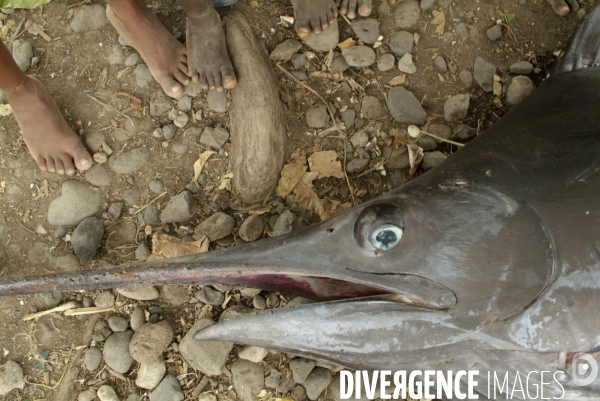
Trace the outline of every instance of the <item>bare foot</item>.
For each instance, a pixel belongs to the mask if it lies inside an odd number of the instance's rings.
[[[195,82],[199,82],[203,89],[215,89],[221,92],[223,88],[230,89],[236,86],[237,80],[227,50],[225,38],[220,16],[212,6],[202,13],[188,16],[186,24],[186,44],[188,51],[188,64],[191,78]]]
[[[370,16],[372,9],[372,0],[336,0],[336,4],[339,8],[341,14],[346,15],[350,19],[354,19],[358,15],[365,17]]]
[[[576,11],[580,8],[577,0],[546,0],[553,8],[556,13],[561,16],[565,16],[572,11]]]
[[[330,26],[338,14],[337,6],[333,0],[292,0],[296,23],[296,30],[300,38],[307,39],[313,33],[319,34]]]
[[[85,149],[79,139],[69,127],[62,116],[58,107],[41,82],[34,77],[27,77],[25,84],[20,86],[14,94],[7,96],[15,117],[21,129],[24,140],[31,154],[38,164],[41,170],[71,175],[75,173],[75,168],[83,171],[89,169],[93,163],[89,154]]]
[[[184,45],[177,41],[160,22],[156,16],[142,3],[136,2],[134,7],[128,8],[122,11],[118,8],[107,6],[106,13],[109,20],[122,37],[139,52],[153,76],[162,87],[166,94],[172,97],[181,97],[184,87],[191,81],[188,75],[187,56],[187,51]]]

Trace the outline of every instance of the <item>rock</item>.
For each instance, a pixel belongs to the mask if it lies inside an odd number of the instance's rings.
[[[125,202],[128,206],[133,206],[139,204],[141,195],[138,189],[132,188],[134,189],[129,189],[124,192],[123,198]]]
[[[421,165],[422,169],[426,171],[431,169],[446,159],[448,157],[439,151],[434,151],[432,152],[425,152]]]
[[[435,0],[421,0],[420,4],[420,8],[423,10],[427,10],[432,7],[435,3]]]
[[[357,37],[365,43],[369,44],[373,44],[378,40],[379,36],[379,24],[377,20],[373,18],[366,18],[364,19],[356,19],[352,21],[351,25]]]
[[[94,326],[92,338],[94,341],[101,342],[105,341],[112,333],[106,321],[102,320],[98,320]]]
[[[587,12],[588,11],[584,8],[580,8],[577,12],[577,15],[580,20],[582,20],[585,16]]]
[[[444,139],[452,139],[452,128],[444,124],[431,124],[429,127],[429,132],[435,135]]]
[[[350,139],[350,143],[352,144],[354,148],[365,147],[370,139],[364,130],[359,130],[354,133]]]
[[[226,89],[222,91],[213,90],[209,90],[206,98],[208,105],[209,109],[215,112],[222,113],[226,113],[228,109],[227,98],[228,92]]]
[[[308,79],[308,76],[305,71],[292,71],[291,74],[293,76],[299,80],[302,81],[304,81]]]
[[[210,319],[205,317],[198,320],[186,334],[179,344],[181,356],[194,368],[210,376],[221,375],[229,353],[233,347],[233,342],[211,341],[197,341],[193,339],[193,335],[198,331],[215,323]]]
[[[473,76],[475,80],[479,85],[485,92],[491,92],[493,88],[494,76],[496,69],[494,65],[477,56],[475,62],[474,67],[474,71]]]
[[[162,182],[162,181],[156,179],[149,182],[149,188],[153,193],[157,194],[160,194],[164,192],[164,185]]]
[[[83,264],[90,262],[95,258],[101,243],[104,233],[104,227],[103,222],[94,217],[88,217],[80,223],[71,235],[71,242],[74,252]]]
[[[155,287],[149,286],[135,286],[137,287],[117,288],[117,292],[122,295],[128,298],[137,300],[142,301],[151,300],[155,299],[159,297],[159,292]]]
[[[347,70],[350,67],[343,56],[340,54],[336,56],[335,55],[331,67],[333,71],[338,72],[343,72]]]
[[[349,66],[354,67],[360,68],[364,67],[368,67],[374,63],[376,58],[374,50],[372,48],[365,46],[352,46],[343,50],[342,54],[345,60]]]
[[[298,69],[303,68],[306,64],[308,60],[307,59],[306,55],[302,54],[295,54],[291,57],[291,61],[293,68]]]
[[[172,105],[171,102],[167,95],[161,90],[160,90],[153,93],[151,97],[150,104],[150,116],[157,117],[172,109]]]
[[[238,357],[245,360],[255,363],[261,362],[268,353],[268,350],[264,348],[256,346],[244,346],[238,353]]]
[[[30,304],[32,305],[40,311],[43,311],[51,309],[57,306],[61,303],[62,297],[62,293],[57,291],[55,292],[51,292],[32,295],[30,299]]]
[[[174,120],[173,122],[176,127],[183,128],[186,126],[189,121],[189,117],[186,113],[182,112],[179,112],[177,116]]]
[[[264,388],[264,375],[262,366],[242,359],[239,359],[231,365],[231,372],[233,376],[233,382],[239,400],[244,401],[256,401],[258,393]]]
[[[157,206],[153,203],[149,205],[148,205],[144,211],[144,220],[146,223],[146,225],[153,225],[158,223],[159,219],[159,212]]]
[[[375,119],[386,116],[387,112],[381,103],[376,97],[372,96],[365,96],[362,101],[362,108],[363,116],[368,119]]]
[[[480,36],[478,28],[475,26],[474,26],[470,29],[469,34],[469,35],[471,39],[474,43],[476,43],[480,41]]]
[[[386,1],[382,1],[379,5],[377,9],[377,13],[379,17],[383,18],[388,17],[391,13],[391,8],[388,2]]]
[[[103,134],[99,132],[92,132],[94,133],[87,134],[85,137],[85,144],[89,147],[92,152],[97,152],[101,149],[102,145],[102,143],[106,141],[106,136]]]
[[[138,387],[151,390],[157,387],[165,375],[166,373],[166,366],[162,355],[153,361],[140,364],[137,377],[135,382]]]
[[[229,138],[229,132],[226,128],[218,127],[214,128],[208,127],[204,129],[204,131],[200,137],[199,142],[202,144],[218,149],[222,148],[226,142]]]
[[[145,244],[141,244],[136,248],[135,255],[136,259],[142,261],[146,260],[151,254],[150,250],[148,248]]]
[[[356,117],[356,113],[354,109],[349,109],[341,113],[341,116],[344,123],[347,129],[350,129],[354,123]]]
[[[124,60],[123,50],[121,46],[116,44],[112,47],[113,53],[108,57],[108,61],[110,65],[118,65],[123,64]],[[63,70],[65,70],[64,67]]]
[[[162,128],[162,134],[165,139],[170,140],[175,136],[177,129],[177,127],[173,124],[169,124],[163,127]]]
[[[126,373],[132,365],[134,361],[129,352],[129,343],[134,333],[133,331],[127,330],[129,331],[115,333],[109,336],[106,340],[103,353],[105,362],[110,368],[120,373]]]
[[[395,58],[392,54],[388,53],[381,55],[377,63],[377,68],[382,72],[386,72],[392,69],[395,65]]]
[[[465,118],[469,107],[469,103],[470,97],[468,94],[458,94],[460,95],[455,95],[446,100],[444,107],[444,116],[445,120],[449,122],[453,122],[461,120]]]
[[[327,127],[330,120],[330,116],[327,107],[323,103],[319,104],[315,104],[306,111],[306,122],[309,127],[314,128],[320,128]]]
[[[84,364],[87,370],[91,372],[95,371],[99,367],[102,360],[102,354],[101,350],[97,347],[93,346],[86,350],[84,358]]]
[[[438,145],[436,140],[433,138],[426,136],[424,136],[417,141],[418,145],[425,151],[431,151],[437,149]]]
[[[98,398],[102,401],[120,401],[120,399],[113,388],[111,386],[107,385],[103,385],[98,389],[97,394]]]
[[[90,169],[85,172],[85,177],[87,181],[96,186],[101,187],[105,187],[109,186],[112,182],[112,178],[108,170],[102,165],[93,165]]]
[[[140,57],[138,53],[134,53],[127,57],[127,58],[125,61],[126,68],[127,67],[134,67],[134,66],[139,63]]]
[[[194,231],[194,239],[199,240],[204,234],[208,237],[210,241],[215,241],[230,235],[235,225],[235,220],[230,216],[222,212],[217,212],[205,220],[196,227]]]
[[[192,99],[190,96],[184,95],[179,99],[178,98],[177,106],[179,110],[186,113],[190,111],[192,106]]]
[[[139,147],[126,152],[117,152],[110,156],[109,161],[109,165],[117,174],[130,174],[141,168],[146,162],[150,155],[150,153],[146,147]]]
[[[108,21],[104,7],[98,4],[91,5],[84,5],[73,9],[73,18],[70,24],[72,30],[78,33],[98,30],[107,24]]]
[[[132,329],[134,332],[138,330],[144,323],[145,325],[145,316],[143,307],[137,305],[131,314],[130,321],[130,325]]]
[[[149,69],[146,64],[138,64],[133,72],[136,79],[136,83],[138,87],[142,88],[146,88],[154,80]]]
[[[185,397],[177,380],[175,376],[167,375],[154,390],[150,395],[150,399],[158,401],[183,401]]]
[[[398,69],[402,72],[404,72],[409,74],[413,74],[417,72],[417,70],[416,66],[413,61],[411,53],[407,53],[403,56],[402,56],[398,63]]]
[[[348,163],[346,168],[346,172],[349,174],[355,174],[360,173],[366,170],[366,169],[369,164],[370,160],[362,158],[355,158]]]
[[[90,390],[86,390],[81,392],[80,392],[78,396],[78,401],[95,401],[97,392]]]
[[[113,306],[115,301],[115,296],[109,291],[103,291],[98,294],[98,295],[94,301],[95,306],[99,308],[108,308]]]
[[[442,73],[446,73],[448,70],[447,64],[444,58],[443,57],[438,55],[438,56],[435,57],[433,61],[434,65],[438,70],[438,71]]]
[[[339,42],[339,27],[338,23],[337,18],[335,18],[333,24],[320,34],[316,34],[312,33],[308,39],[304,43],[311,48],[316,51],[321,52],[327,52],[335,48]]]
[[[183,192],[171,198],[160,215],[160,219],[163,224],[174,223],[180,223],[191,219],[195,214],[197,210],[197,207],[191,194],[187,191],[183,191]]]
[[[292,231],[292,225],[295,220],[295,216],[290,210],[285,210],[279,217],[273,228],[273,237],[281,235],[286,234]]]
[[[501,25],[494,25],[494,26],[490,28],[486,31],[486,35],[490,41],[494,41],[499,40],[502,36],[502,29]]]
[[[534,66],[530,63],[526,61],[520,61],[510,65],[509,69],[510,73],[518,75],[528,75],[532,74],[534,70]]]
[[[292,388],[291,395],[293,401],[305,401],[306,399],[306,392],[305,388],[300,385],[297,385]]]
[[[289,39],[277,45],[270,55],[269,58],[274,61],[289,61],[295,53],[296,53],[301,49],[302,45],[300,42],[294,39]]]
[[[220,306],[224,302],[225,298],[224,294],[209,287],[205,285],[200,291],[196,292],[195,297],[204,303],[214,306]]]
[[[261,237],[264,231],[264,221],[262,216],[258,215],[251,215],[243,222],[239,229],[238,234],[243,240],[247,242],[251,242],[256,240]]]
[[[321,393],[328,387],[332,380],[331,372],[327,369],[319,367],[317,367],[309,374],[304,383],[304,387],[306,388],[306,394],[310,400],[317,400]]]
[[[109,326],[113,332],[121,332],[127,330],[128,326],[128,324],[127,320],[120,316],[112,315],[114,316],[109,317],[108,322]]]
[[[265,299],[261,296],[259,295],[255,295],[252,299],[253,306],[255,309],[262,310],[266,309],[266,303]]]
[[[265,387],[273,389],[277,388],[281,380],[282,376],[280,372],[274,369],[271,369],[270,374],[270,375],[265,378]]]
[[[50,203],[48,211],[48,222],[53,225],[68,226],[77,225],[86,218],[94,215],[99,210],[101,202],[101,195],[84,184],[77,181],[70,180],[63,183],[61,196]]]
[[[524,76],[517,76],[512,79],[511,83],[508,88],[506,95],[506,100],[507,104],[511,106],[515,106],[526,98],[532,92],[534,88],[533,83],[528,77]]]
[[[462,70],[459,74],[459,78],[463,83],[465,85],[466,89],[470,89],[472,86],[473,80],[473,76],[471,72],[467,70]]]
[[[304,383],[307,378],[315,366],[317,362],[303,358],[294,358],[289,364],[295,382],[300,384]]]
[[[461,41],[461,42],[465,43],[468,39],[469,37],[469,33],[467,27],[465,23],[460,23],[455,26],[455,30]]]
[[[141,363],[150,363],[159,358],[173,340],[173,329],[167,321],[162,321],[156,324],[148,323],[141,326],[133,335],[129,344],[129,352],[132,358]]]
[[[31,65],[31,61],[33,57],[33,49],[31,43],[23,39],[18,39],[13,42],[13,47],[12,54],[14,59],[16,63],[23,72],[27,71]]]
[[[405,31],[396,31],[390,35],[389,39],[389,43],[390,49],[395,56],[401,57],[408,53],[412,53],[414,40],[414,36],[412,33]]]
[[[409,0],[401,3],[397,6],[394,12],[394,17],[396,28],[401,29],[407,29],[414,28],[417,24],[419,20],[420,16],[421,9],[418,2],[413,0]]]
[[[185,286],[179,285],[165,285],[161,287],[161,294],[163,299],[171,306],[179,306],[187,303],[189,298],[187,290]]]
[[[389,90],[387,104],[391,114],[398,122],[404,123],[421,125],[425,123],[427,115],[422,106],[412,93],[401,87],[395,87]]]

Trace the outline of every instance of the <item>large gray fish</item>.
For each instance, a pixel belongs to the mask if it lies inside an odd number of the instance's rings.
[[[597,5],[588,15],[549,78],[499,122],[433,170],[387,194],[322,223],[282,236],[215,252],[150,263],[123,266],[110,270],[95,270],[0,281],[0,295],[105,288],[147,284],[198,283],[242,284],[306,296],[325,302],[243,316],[213,325],[196,334],[197,340],[226,340],[261,346],[330,361],[356,369],[424,370],[480,370],[479,393],[489,396],[487,372],[496,372],[501,379],[508,373],[510,388],[518,373],[531,397],[535,388],[545,382],[544,395],[566,399],[600,399],[600,379],[586,386],[577,386],[571,364],[579,359],[578,352],[589,353],[593,361],[600,346],[600,69],[597,43],[589,39],[600,38],[600,11]],[[548,371],[553,374],[545,378],[536,375],[524,377],[530,371]],[[508,394],[526,400],[525,391]]]

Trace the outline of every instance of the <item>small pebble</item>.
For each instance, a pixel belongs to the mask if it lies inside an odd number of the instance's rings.
[[[164,191],[164,184],[159,180],[152,180],[151,182],[150,180],[149,186],[150,190],[156,194],[162,194]]]
[[[129,325],[127,321],[127,320],[120,316],[112,315],[114,316],[109,317],[108,322],[109,326],[113,332],[121,332],[127,330],[127,329]]]
[[[262,310],[266,309],[266,302],[265,300],[262,296],[258,295],[257,295],[252,298],[253,307],[256,309]]]

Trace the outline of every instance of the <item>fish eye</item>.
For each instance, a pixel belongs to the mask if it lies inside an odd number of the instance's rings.
[[[366,250],[375,252],[376,254],[390,250],[398,246],[404,234],[404,220],[402,210],[396,205],[387,203],[368,205],[360,214],[357,218],[354,229],[354,234],[357,244]]]
[[[393,248],[398,245],[403,235],[403,230],[399,227],[392,224],[384,224],[374,230],[371,236],[371,244],[377,249],[382,251],[386,251]]]

